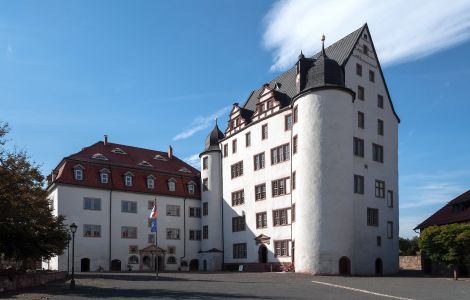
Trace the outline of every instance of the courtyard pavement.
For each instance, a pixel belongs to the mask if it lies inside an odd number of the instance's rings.
[[[120,299],[237,299],[444,299],[448,300],[457,299],[470,299],[470,282],[468,278],[457,281],[447,278],[428,278],[420,276],[361,277],[315,276],[292,273],[162,273],[157,281],[155,275],[148,273],[87,273],[76,275],[76,287],[74,291],[69,290],[69,282],[55,282],[45,286],[17,291],[13,293],[0,293],[0,298],[15,299],[84,299],[88,298],[101,299],[105,298]]]

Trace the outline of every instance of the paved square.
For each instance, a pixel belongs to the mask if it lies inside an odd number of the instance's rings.
[[[444,299],[448,300],[457,299],[470,299],[470,283],[469,279],[456,281],[444,278],[402,277],[354,277],[312,276],[303,274],[287,273],[163,273],[157,281],[154,275],[149,273],[89,273],[76,275],[77,288],[73,291],[69,290],[68,282],[57,282],[42,287],[0,295],[12,299],[84,299],[88,298],[139,299],[157,298],[162,299]]]

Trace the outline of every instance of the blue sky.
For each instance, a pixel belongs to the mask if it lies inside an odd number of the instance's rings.
[[[11,128],[11,144],[27,151],[35,161],[41,164],[44,173],[49,173],[63,157],[97,141],[106,133],[112,142],[164,150],[171,144],[179,157],[190,159],[202,149],[205,136],[210,129],[216,116],[220,117],[220,124],[226,124],[228,110],[234,102],[243,103],[251,91],[292,65],[300,49],[311,55],[320,47],[319,37],[323,32],[327,37],[327,44],[354,30],[368,21],[396,109],[402,120],[400,125],[399,150],[401,236],[412,236],[411,229],[443,204],[470,188],[470,93],[469,89],[470,77],[470,8],[467,1],[452,6],[442,5],[443,1],[415,2],[409,12],[401,12],[401,0],[383,4],[368,0],[356,2],[336,0],[326,4],[314,1],[180,1],[0,1],[0,120],[8,122]]]

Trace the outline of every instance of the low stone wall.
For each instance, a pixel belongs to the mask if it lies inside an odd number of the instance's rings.
[[[405,270],[421,270],[421,256],[400,256],[399,259],[399,265],[400,269]]]
[[[65,280],[66,276],[66,272],[37,272],[39,273],[15,274],[17,273],[7,274],[0,274],[0,292],[8,291],[23,288],[27,288],[45,284],[49,282],[61,280]]]

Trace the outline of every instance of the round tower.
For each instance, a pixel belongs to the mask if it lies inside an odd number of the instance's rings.
[[[292,160],[292,168],[296,175],[296,188],[293,192],[293,203],[295,203],[296,217],[294,234],[295,244],[295,264],[296,272],[306,272],[316,274],[336,274],[344,272],[340,266],[353,270],[354,265],[353,252],[354,231],[353,192],[353,162],[352,151],[353,133],[352,122],[354,93],[345,87],[343,70],[336,61],[329,59],[323,49],[321,55],[307,66],[303,65],[298,70],[298,77],[302,83],[298,94],[293,100],[293,106],[297,113],[296,122],[293,127],[293,134],[297,141],[297,151]]]
[[[222,269],[223,259],[223,255],[222,208],[223,204],[222,183],[222,153],[218,142],[225,136],[217,126],[217,119],[215,127],[207,137],[205,143],[205,150],[199,155],[201,162],[201,178],[202,182],[201,189],[201,227],[202,233],[200,270],[205,271],[218,271]]]

